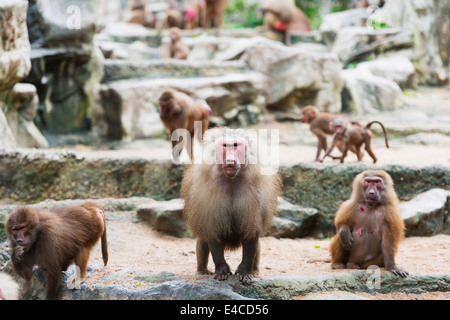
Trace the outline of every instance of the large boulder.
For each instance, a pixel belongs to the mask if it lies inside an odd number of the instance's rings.
[[[36,87],[31,84],[23,83],[16,83],[12,89],[0,93],[0,100],[3,100],[3,109],[9,126],[16,142],[15,146],[19,147],[42,148],[48,147],[48,142],[36,126],[34,122],[38,105],[38,99],[36,89]]]
[[[27,22],[32,50],[31,57],[33,68],[27,80],[37,87],[43,116],[42,123],[50,132],[65,133],[89,128],[91,123],[91,113],[95,105],[95,87],[101,78],[103,69],[102,64],[103,56],[98,48],[93,45],[93,38],[96,28],[96,15],[92,9],[94,4],[92,1],[55,1],[30,0],[27,17]]]
[[[11,129],[8,124],[8,122],[0,107],[0,149],[14,148],[17,146],[17,142]]]
[[[395,28],[389,28],[376,30],[367,27],[350,26],[340,29],[337,34],[336,38],[331,48],[334,53],[336,53],[345,66],[355,61],[364,61],[369,57],[378,56],[382,56],[390,52],[395,52],[402,49],[412,47],[414,43],[413,33],[408,30],[399,27]]]
[[[346,10],[333,13],[325,14],[322,17],[322,22],[319,28],[321,34],[324,42],[324,43],[331,47],[336,39],[337,32],[343,28],[349,26],[359,26],[361,27],[366,25],[367,14],[367,10],[364,8],[358,8],[356,9]]]
[[[266,41],[257,43],[246,50],[242,58],[251,69],[262,73],[269,78],[268,97],[268,108],[279,109],[293,108],[297,112],[306,105],[310,104],[315,105],[321,109],[330,112],[339,112],[341,108],[341,100],[342,80],[340,72],[342,66],[335,54],[313,52],[301,48],[287,47],[279,43]]]
[[[15,96],[13,87],[20,81],[27,76],[31,68],[30,55],[30,46],[26,22],[26,18],[27,2],[16,0],[0,2],[0,14],[2,21],[0,24],[0,67],[0,148],[13,148],[18,146],[18,138],[15,134],[14,130],[10,127],[11,118],[11,114],[17,117],[16,109],[9,104],[13,103],[15,106],[17,101],[11,98]],[[12,123],[17,123],[13,119]]]
[[[27,2],[18,0],[13,0],[9,1],[4,1],[0,2],[0,15],[2,18],[2,22],[0,25],[0,50],[0,91],[13,87],[15,83],[21,81],[29,72],[31,68],[30,55],[30,44],[28,39],[28,35],[26,21],[26,16]]]
[[[450,57],[450,3],[447,1],[431,0],[389,0],[381,10],[380,14],[384,22],[391,27],[401,27],[408,30],[414,34],[414,65],[419,78],[419,82],[424,84],[439,85],[448,82],[449,77]]]
[[[393,81],[399,85],[401,89],[412,88],[417,88],[417,82],[414,65],[410,60],[401,54],[398,54],[393,56],[381,58],[370,61],[362,62],[357,65],[357,69],[363,69],[367,70],[374,75],[380,77]]]
[[[434,188],[418,195],[411,200],[403,203],[399,206],[406,226],[406,236],[432,236],[441,233],[450,233],[450,191],[448,190]]]
[[[341,74],[344,81],[344,87],[342,93],[342,109],[346,112],[358,114],[375,113],[382,111],[393,110],[402,106],[405,104],[402,91],[397,83],[389,79],[372,74],[369,68],[358,68],[354,69],[342,70]]]
[[[137,216],[151,225],[158,231],[178,237],[194,237],[187,227],[182,215],[184,205],[184,201],[181,199],[173,199],[169,201],[155,202],[141,206],[137,211]]]

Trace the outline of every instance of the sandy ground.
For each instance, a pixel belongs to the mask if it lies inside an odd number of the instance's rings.
[[[188,280],[202,278],[195,275],[196,268],[195,245],[195,240],[187,238],[177,238],[163,234],[154,230],[144,222],[138,220],[134,212],[125,212],[121,213],[113,213],[107,222],[110,253],[109,265],[88,276],[88,282],[97,281],[106,275],[125,269],[138,269],[143,272],[156,273],[164,271],[172,272]],[[263,237],[261,241],[262,253],[260,267],[260,277],[288,276],[316,277],[345,272],[349,270],[332,270],[328,261],[330,240],[321,240],[308,238],[300,239],[277,239],[273,237]],[[406,238],[400,245],[396,261],[398,266],[406,270],[411,274],[450,274],[450,235],[438,235],[433,237],[416,237]],[[372,299],[450,299],[450,292],[434,292],[421,294],[408,294],[400,293],[369,295],[357,294]],[[129,289],[142,288],[149,284],[133,279],[138,275],[137,271],[125,270],[126,281],[120,280],[119,284],[123,285]],[[241,259],[241,250],[226,252],[226,258],[232,270],[236,269]],[[91,258],[91,263],[102,266],[100,248],[96,247],[92,253]],[[211,258],[209,264],[209,270],[215,270]]]

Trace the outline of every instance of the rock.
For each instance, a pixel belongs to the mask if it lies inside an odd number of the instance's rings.
[[[450,234],[450,191],[447,190],[434,188],[427,191],[416,196],[411,200],[403,203],[400,206],[401,213],[406,226],[405,236],[432,236],[441,233]]]
[[[380,58],[372,61],[362,62],[357,65],[357,69],[363,69],[368,70],[371,74],[387,79],[391,80],[398,84],[402,89],[411,88],[417,88],[417,82],[414,65],[410,60],[402,55],[395,55],[395,56],[384,58]]]
[[[142,60],[151,60],[158,59],[162,56],[159,48],[152,48],[141,42],[135,42],[130,44],[98,40],[94,42],[101,50],[103,54],[106,59],[121,59]]]
[[[96,18],[88,2],[79,0],[75,1],[54,1],[30,0],[27,21],[32,49],[31,56],[33,68],[27,79],[37,87],[43,116],[42,123],[50,132],[59,133],[69,133],[75,130],[85,130],[91,126],[91,110],[95,108],[95,86],[101,79],[103,57],[99,49],[94,46],[93,39],[96,28],[95,22]],[[68,10],[70,7],[73,11]]]
[[[9,248],[8,250],[9,245],[7,242],[1,243],[0,241],[0,265],[2,265],[6,263],[11,258],[9,252]]]
[[[10,106],[12,99],[7,97],[15,94],[11,93],[15,85],[27,76],[31,68],[30,53],[30,45],[26,23],[26,11],[29,3],[20,0],[0,1],[0,15],[2,19],[0,26],[0,122],[0,148],[13,148],[27,144],[22,141],[23,136],[16,136],[18,126],[26,132],[27,128],[31,127],[29,122],[18,124],[19,118],[17,111],[14,106]],[[11,116],[16,119],[7,121]]]
[[[5,115],[11,132],[14,136],[16,142],[15,146],[20,147],[28,147],[45,148],[49,146],[47,141],[36,126],[34,122],[38,105],[38,99],[36,89],[32,84],[22,83],[17,83],[12,89],[5,92],[0,100],[4,100],[2,108],[6,111]]]
[[[17,142],[12,131],[8,124],[7,120],[1,108],[0,109],[0,149],[4,149],[15,148],[17,147]]]
[[[283,218],[278,217],[274,217],[272,225],[271,225],[267,231],[266,230],[265,236],[272,236],[276,238],[294,238],[298,237],[300,225],[299,224],[291,220]]]
[[[139,218],[147,222],[155,228],[155,230],[177,237],[193,237],[184,220],[182,215],[184,206],[184,201],[181,199],[175,199],[168,201],[158,202],[141,206],[137,211],[137,214]]]
[[[177,275],[173,273],[165,271],[164,271],[157,274],[143,275],[135,277],[136,280],[139,280],[152,283],[162,283],[167,281],[171,281],[180,279],[180,276]]]
[[[340,299],[354,297],[353,293],[363,292],[372,294],[397,292],[414,293],[441,291],[450,291],[450,276],[445,274],[410,275],[404,279],[386,271],[372,272],[361,270],[309,278],[301,277],[272,277],[256,279],[250,285],[242,286],[237,275],[232,275],[224,282],[210,279],[202,280],[180,280],[178,275],[168,272],[161,272],[157,274],[147,274],[137,269],[123,269],[93,284],[84,283],[72,289],[67,286],[67,279],[74,274],[74,267],[70,266],[68,271],[61,273],[60,298],[64,300],[225,300],[245,300],[250,299],[275,300],[288,300],[302,295],[306,297],[309,293],[322,292],[319,296],[331,298],[334,296],[326,292],[341,291],[349,291],[348,295],[344,294],[336,295]],[[33,276],[32,299],[43,299],[45,295],[46,272],[36,267]],[[148,282],[152,284],[144,289],[127,289],[119,283],[129,284],[131,281]],[[88,265],[88,283],[90,274],[100,271],[101,266]],[[112,280],[119,284],[112,285],[104,284]],[[16,275],[16,280],[20,283],[25,282]],[[6,266],[6,272],[11,273],[10,267]]]
[[[344,82],[344,87],[342,93],[342,109],[347,112],[358,114],[377,113],[380,111],[392,110],[400,107],[405,104],[401,88],[394,81],[374,75],[366,68],[358,68],[354,69],[344,70],[341,73]]]
[[[406,29],[413,33],[414,37],[414,63],[418,78],[420,84],[439,85],[447,82],[449,78],[449,73],[450,61],[449,57],[450,47],[450,5],[447,1],[429,0],[394,0],[385,2],[387,3],[381,10],[380,14],[384,22],[391,27],[401,27]]]
[[[361,27],[349,26],[339,30],[333,43],[332,50],[345,65],[355,61],[363,61],[368,57],[370,57],[382,55],[390,51],[396,51],[400,49],[413,47],[414,43],[413,35],[410,31],[400,28],[389,28],[377,30],[366,27]]]
[[[0,198],[23,203],[38,202],[47,199],[63,200],[68,199],[91,199],[93,194],[97,198],[113,198],[148,197],[157,200],[163,200],[179,198],[179,187],[185,165],[173,166],[170,160],[160,161],[132,158],[105,159],[101,158],[88,159],[74,152],[29,151],[0,152]],[[369,168],[385,169],[392,177],[400,200],[405,201],[410,200],[416,195],[432,188],[447,188],[450,183],[450,168],[442,166],[411,167],[400,165],[376,165],[360,163],[351,165],[329,165],[314,163],[300,163],[295,165],[280,166],[279,171],[283,181],[283,197],[291,202],[305,207],[318,209],[319,214],[313,229],[308,235],[327,237],[334,235],[333,219],[339,204],[350,197],[352,182],[357,174]],[[125,202],[123,206],[137,210],[138,205]],[[5,214],[0,207],[0,222],[5,220]],[[3,226],[0,223],[0,240],[4,239]],[[328,201],[322,200],[325,194]],[[145,204],[145,198],[139,205]],[[343,186],[336,189],[336,185]]]
[[[339,292],[335,293],[334,292],[330,293],[326,292],[328,293],[319,293],[309,294],[304,297],[305,300],[370,300],[370,299],[359,296],[356,294]]]
[[[247,298],[234,292],[229,285],[220,282],[216,280],[198,280],[190,282],[185,280],[179,280],[180,277],[170,272],[162,272],[158,274],[146,274],[137,269],[123,269],[102,279],[98,283],[89,285],[84,283],[74,288],[68,288],[67,283],[68,278],[75,273],[75,269],[72,264],[67,271],[62,273],[59,289],[60,300],[246,300]],[[36,300],[43,300],[45,297],[45,290],[46,272],[39,268],[34,270],[32,285],[31,299]],[[130,277],[134,280],[141,282],[149,282],[154,284],[144,289],[127,289],[120,285],[105,285],[105,282],[109,282],[113,280],[119,283],[122,281],[129,282]],[[93,269],[91,264],[88,267],[88,276],[100,268]],[[23,284],[24,280],[16,276],[18,282]]]
[[[421,133],[418,133],[409,135],[404,138],[404,142],[408,144],[434,145],[436,145],[446,147],[450,147],[450,137],[447,135],[440,133],[430,133],[425,132]]]
[[[321,54],[292,47],[287,47],[275,42],[269,42],[266,41],[256,44],[248,49],[241,59],[252,69],[266,75],[269,80],[268,93],[268,108],[274,109],[283,108],[294,108],[295,111],[300,112],[301,107],[310,104],[314,105],[328,112],[339,112],[341,109],[341,98],[340,94],[342,87],[342,81],[340,72],[341,65],[336,55],[327,53]]]
[[[247,38],[236,38],[224,36],[219,37],[205,36],[199,36],[201,37],[190,38],[186,38],[186,43],[192,48],[188,58],[189,61],[203,61],[207,60],[220,61],[225,61],[238,60],[249,48],[262,43],[278,43],[264,37],[258,36]]]
[[[274,217],[274,221],[270,228],[266,231],[265,236],[271,236],[279,238],[292,238],[305,237],[311,234],[311,230],[315,229],[318,216],[318,211],[313,208],[305,208],[301,206],[292,204],[279,197],[278,211],[279,217]],[[139,218],[148,223],[158,231],[177,237],[194,237],[184,221],[182,214],[185,202],[181,199],[173,199],[168,201],[155,202],[143,205],[136,211]]]
[[[122,43],[126,43],[130,44],[137,41],[144,43],[149,46],[156,48],[160,46],[162,37],[160,30],[146,28],[141,25],[131,23],[119,22],[105,24],[107,25],[105,27],[100,33],[101,34],[96,35],[96,39],[103,41],[109,41]]]
[[[326,44],[331,47],[335,40],[338,32],[345,27],[350,26],[358,26],[362,27],[366,25],[366,20],[368,15],[366,8],[360,8],[356,9],[346,10],[343,11],[322,15],[322,22],[319,29],[322,37],[325,43]]]
[[[170,87],[184,92],[196,99],[204,99],[212,107],[212,116],[220,116],[234,108],[244,106],[249,109],[255,107],[259,110],[258,114],[262,114],[265,104],[264,88],[266,79],[259,73],[250,71],[243,73],[233,73],[215,77],[207,77],[189,78],[189,82],[182,78],[141,79],[135,80],[114,81],[103,85],[100,92],[107,126],[107,137],[111,139],[118,139],[127,138],[131,139],[157,137],[164,134],[164,129],[159,117],[159,108],[158,101],[159,97],[166,88]],[[251,115],[245,119],[252,119]],[[227,126],[232,124],[226,121]]]
[[[107,59],[104,64],[104,75],[102,79],[103,84],[119,80],[136,79],[136,78],[145,79],[176,78],[216,77],[220,76],[224,76],[230,73],[245,73],[249,68],[241,61],[225,61],[221,62],[211,61],[192,61],[173,59],[145,60],[115,60]]]
[[[272,236],[279,238],[292,238],[305,237],[310,235],[311,230],[313,230],[316,224],[317,219],[319,215],[317,210],[313,208],[306,208],[299,205],[292,204],[284,199],[279,197],[277,206],[278,216],[274,218],[274,222],[266,234]]]
[[[0,15],[2,18],[2,22],[0,26],[0,37],[3,41],[0,41],[0,92],[8,88],[12,88],[15,84],[25,78],[29,72],[31,67],[30,56],[30,43],[28,38],[28,34],[26,22],[26,11],[29,3],[18,0],[12,0],[10,1],[2,1],[0,4]]]
[[[413,293],[420,293],[426,291],[448,291],[450,288],[450,276],[445,274],[421,275],[409,275],[406,279],[396,276],[389,272],[381,271],[378,275],[364,270],[357,270],[348,272],[312,278],[298,277],[273,277],[261,279],[248,286],[244,286],[232,283],[232,287],[234,291],[246,297],[254,299],[291,299],[296,296],[305,295],[312,292],[343,291],[353,292],[380,293],[400,292]],[[379,281],[379,287],[373,281]]]
[[[124,138],[131,139],[159,137],[163,135],[165,131],[162,123],[159,117],[158,99],[164,89],[160,89],[159,93],[150,92],[152,85],[147,86],[142,82],[118,82],[103,86],[100,90],[101,98],[106,129],[106,135],[108,139],[119,140]]]

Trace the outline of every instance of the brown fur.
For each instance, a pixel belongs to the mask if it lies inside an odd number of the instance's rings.
[[[194,121],[202,121],[202,136],[208,128],[209,124],[210,108],[208,112],[208,109],[200,103],[197,103],[190,97],[184,93],[173,89],[166,89],[159,98],[160,112],[160,117],[165,127],[170,136],[175,130],[180,128],[185,129],[189,132],[191,138],[194,137]],[[192,140],[190,153],[191,155],[191,159],[193,159],[193,138]],[[178,141],[172,141],[172,147],[174,148],[178,143]],[[174,155],[176,161],[178,155]]]
[[[80,268],[82,280],[86,277],[87,265],[91,249],[101,237],[103,261],[106,266],[108,259],[106,225],[104,212],[103,208],[94,203],[87,203],[81,206],[62,207],[49,210],[40,210],[29,207],[22,207],[11,213],[5,223],[12,250],[11,259],[13,263],[13,270],[26,280],[25,298],[28,298],[33,266],[37,265],[47,271],[47,282],[46,299],[56,299],[58,286],[60,281],[61,271],[67,270],[68,266],[73,262]],[[14,229],[25,225],[25,244],[18,242],[18,232]]]
[[[165,27],[169,28],[178,27],[176,28],[181,28],[182,26],[183,19],[182,15],[178,10],[173,8],[169,8],[166,12],[166,18],[164,23]]]
[[[262,10],[264,13],[264,23],[266,27],[276,31],[283,31],[285,34],[285,42],[288,46],[291,44],[290,37],[290,31],[311,31],[312,29],[307,16],[295,4],[293,0],[267,0],[263,3]]]
[[[243,259],[236,272],[241,275],[241,281],[247,284],[251,279],[251,275],[258,273],[259,257],[259,237],[263,236],[265,229],[269,227],[272,222],[273,216],[277,214],[277,199],[281,191],[281,182],[279,174],[271,175],[261,175],[259,165],[253,161],[254,153],[249,151],[249,164],[238,172],[234,178],[230,178],[223,173],[219,164],[209,164],[205,163],[191,165],[185,171],[181,188],[181,195],[185,202],[184,217],[188,225],[197,237],[197,271],[201,274],[211,274],[207,269],[208,254],[210,250],[216,267],[215,276],[220,280],[225,280],[231,272],[223,257],[223,249],[236,249],[242,244],[244,248],[244,254]],[[205,134],[203,149],[208,151],[214,144],[212,137],[219,137],[225,135],[227,128],[215,128],[208,130]],[[220,261],[216,256],[222,256]],[[239,131],[233,131],[239,135]],[[247,248],[251,248],[246,253]]]
[[[130,11],[128,19],[126,19],[126,22],[129,23],[139,24],[145,27],[152,28],[156,27],[155,26],[155,19],[151,12],[146,12],[144,3],[140,0],[137,0],[130,2],[128,6]]]
[[[169,48],[169,52],[170,58],[177,59],[187,59],[188,55],[189,55],[190,51],[189,47],[183,42],[181,31],[178,27],[172,27],[169,31],[169,36],[171,40],[171,42]]]
[[[371,145],[372,133],[370,129],[371,125],[375,123],[379,124],[382,128],[385,139],[386,148],[389,148],[388,140],[386,130],[383,124],[378,121],[371,121],[364,127],[348,123],[340,118],[336,118],[332,124],[333,131],[335,132],[331,146],[327,151],[321,161],[323,161],[331,152],[336,145],[339,145],[339,149],[343,152],[339,162],[343,163],[349,149],[356,153],[359,162],[362,160],[362,155],[360,151],[361,146],[364,144],[366,150],[373,160],[373,164],[377,162],[377,158],[373,152]]]
[[[219,30],[222,26],[223,20],[223,15],[227,4],[227,0],[205,0],[205,10],[204,21],[200,24],[205,28],[211,28],[213,27]]]
[[[317,137],[318,141],[317,150],[316,154],[315,161],[319,161],[320,154],[322,150],[327,151],[327,135],[331,135],[334,133],[328,124],[338,117],[333,114],[324,112],[320,112],[318,108],[314,106],[307,106],[302,109],[302,115],[299,121],[310,124],[310,131]]]
[[[334,221],[337,233],[333,238],[330,247],[332,268],[366,268],[371,265],[383,266],[394,273],[405,277],[408,273],[398,269],[395,263],[395,257],[400,243],[404,235],[404,225],[399,208],[399,201],[395,191],[393,181],[389,174],[383,170],[366,170],[355,177],[353,184],[351,198],[340,205]],[[384,183],[384,189],[380,193],[379,202],[374,206],[369,206],[366,202],[367,197],[363,188],[363,180],[367,177],[380,177]],[[345,247],[345,238],[351,234],[350,249]],[[372,248],[379,247],[379,251],[375,249],[370,252],[365,252],[364,248]]]
[[[317,107],[309,105],[302,109],[302,116],[300,117],[300,121],[310,124],[310,131],[317,137],[318,141],[316,156],[314,161],[320,161],[320,155],[321,151],[327,152],[328,149],[327,144],[327,135],[331,135],[335,133],[334,132],[330,125],[338,116],[334,114],[319,111]],[[341,152],[344,150],[344,143],[338,143],[336,145]],[[352,145],[349,150],[356,153],[356,149]],[[341,157],[330,156],[329,154],[327,155],[335,159],[340,159]],[[350,122],[353,124],[361,126],[356,122]]]

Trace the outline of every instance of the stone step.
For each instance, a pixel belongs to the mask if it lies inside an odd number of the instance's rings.
[[[220,76],[224,76],[231,73],[243,73],[250,70],[242,61],[223,61],[219,62],[209,61],[193,61],[170,59],[146,60],[122,60],[106,59],[104,66],[104,75],[102,81],[104,83],[121,80],[141,78],[150,79],[173,78],[213,77]]]
[[[62,200],[67,199],[111,198],[148,197],[158,200],[166,200],[180,198],[180,185],[185,165],[175,166],[168,160],[152,160],[140,158],[86,158],[81,154],[73,152],[44,152],[36,151],[32,152],[18,151],[11,152],[3,151],[0,155],[0,199],[8,199],[8,201],[19,201],[23,204],[36,202],[48,199]],[[396,191],[401,201],[406,201],[423,192],[433,188],[449,189],[450,183],[450,167],[437,165],[420,167],[399,165],[369,165],[361,163],[352,165],[330,165],[315,163],[299,163],[295,165],[280,166],[279,170],[283,183],[283,197],[293,203],[306,207],[317,209],[320,215],[316,220],[315,234],[321,237],[332,236],[334,232],[333,218],[339,205],[350,196],[353,179],[359,173],[368,168],[385,169],[393,178]],[[0,228],[0,238],[3,233]]]
[[[231,275],[228,280],[223,282],[212,279],[201,279],[185,280],[179,275],[165,271],[158,273],[146,273],[136,269],[120,270],[107,277],[114,279],[114,285],[104,285],[104,281],[89,285],[83,283],[76,290],[68,288],[66,284],[70,276],[75,274],[75,269],[72,265],[62,276],[62,286],[60,298],[66,300],[208,300],[245,300],[249,299],[276,300],[287,300],[314,292],[346,291],[355,293],[362,292],[373,294],[401,292],[406,293],[420,293],[441,291],[445,292],[450,290],[450,276],[445,274],[416,274],[403,278],[399,277],[387,272],[381,272],[377,274],[363,270],[358,270],[326,276],[309,277],[293,276],[289,277],[280,276],[255,279],[251,285],[242,285],[239,281],[239,275]],[[33,276],[32,299],[44,299],[46,272],[40,269],[36,269]],[[142,289],[131,290],[120,284],[129,282],[130,273],[142,283],[151,283],[152,285]],[[102,266],[88,266],[88,275],[98,271]]]

